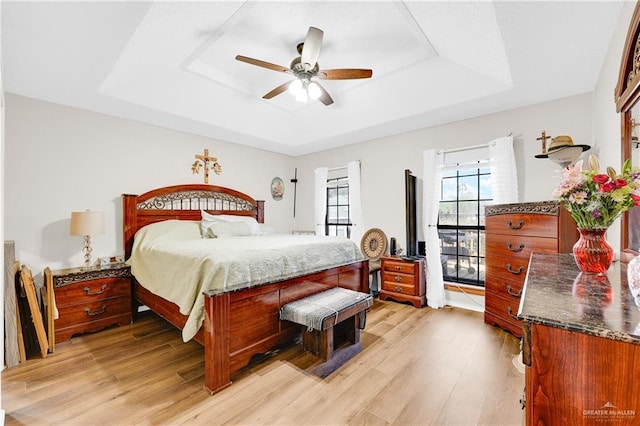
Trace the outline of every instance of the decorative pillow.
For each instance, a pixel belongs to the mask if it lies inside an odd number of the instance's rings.
[[[267,225],[258,222],[258,226],[259,232],[257,235],[272,235],[276,234],[275,229]]]
[[[244,222],[216,222],[208,225],[207,230],[206,228],[205,238],[220,238],[240,236],[248,236],[252,235],[251,230],[248,224]]]
[[[201,214],[202,219],[201,222],[202,237],[206,237],[207,229],[211,223],[225,222],[229,223],[236,222],[246,223],[249,227],[252,235],[259,235],[259,225],[255,218],[247,216],[225,215],[214,215],[210,214],[203,210],[202,209]]]

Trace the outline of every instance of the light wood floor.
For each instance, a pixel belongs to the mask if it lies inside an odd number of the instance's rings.
[[[234,374],[232,386],[211,397],[203,388],[203,349],[195,342],[183,343],[178,331],[151,313],[144,314],[132,325],[76,337],[69,342],[56,345],[56,352],[45,359],[33,359],[2,373],[2,407],[6,412],[5,422],[9,425],[72,424],[153,424],[330,425],[334,424],[459,425],[522,425],[524,416],[519,403],[524,387],[524,378],[511,363],[518,350],[519,341],[507,333],[484,324],[482,314],[453,308],[419,310],[404,304],[375,300],[362,335],[363,351],[324,380],[304,372],[317,360],[293,345],[270,358]]]

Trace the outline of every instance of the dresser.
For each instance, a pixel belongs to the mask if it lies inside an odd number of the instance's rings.
[[[615,262],[603,276],[580,273],[571,254],[550,255],[533,253],[518,316],[523,319],[523,361],[525,365],[526,425],[640,425],[640,310],[636,306],[627,284],[626,264]]]
[[[81,268],[72,268],[56,270],[45,269],[44,273],[47,299],[47,318],[48,336],[53,353],[54,344],[68,340],[75,334],[97,331],[113,324],[123,325],[132,323],[132,293],[130,267],[123,264],[113,266]],[[56,308],[58,313],[57,319],[55,315]]]
[[[486,263],[485,284],[485,323],[503,328],[518,337],[522,337],[522,325],[517,316],[520,299],[531,253],[570,253],[579,236],[575,222],[568,211],[553,201],[492,205],[485,208]]]
[[[381,259],[381,287],[379,291],[379,296],[380,300],[384,300],[391,299],[396,301],[409,302],[418,308],[423,307],[426,303],[426,281],[424,267],[424,259],[406,259],[395,256],[383,256]]]

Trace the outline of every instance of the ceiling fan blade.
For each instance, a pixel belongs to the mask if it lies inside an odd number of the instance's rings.
[[[334,69],[330,70],[321,70],[317,75],[317,77],[322,79],[329,80],[362,79],[365,78],[370,78],[372,75],[372,70],[368,69]]]
[[[317,61],[321,48],[323,37],[323,31],[314,27],[309,27],[307,35],[305,39],[301,55],[301,62],[307,70],[312,70]]]
[[[282,93],[288,89],[288,87],[291,83],[291,80],[280,85],[269,92],[263,96],[263,99],[270,99]]]
[[[254,65],[269,69],[276,71],[288,73],[292,73],[292,70],[287,67],[252,58],[240,55],[237,55],[235,59],[239,61],[245,62]]]
[[[327,106],[332,104],[334,102],[332,98],[323,86],[315,82],[321,90],[321,94],[319,98],[318,98],[323,104]]]

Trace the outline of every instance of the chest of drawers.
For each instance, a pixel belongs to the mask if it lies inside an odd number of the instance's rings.
[[[132,323],[131,275],[129,266],[123,265],[109,267],[73,268],[52,271],[47,267],[44,272],[47,292],[54,298],[48,301],[48,312],[49,340],[56,343],[68,340],[75,334],[96,331],[114,324],[123,325]],[[57,308],[58,316],[54,320],[53,305]]]
[[[495,205],[487,206],[485,211],[486,259],[485,292],[485,310],[484,319],[487,324],[497,325],[518,337],[522,337],[522,325],[517,316],[523,286],[531,253],[570,253],[578,237],[576,225],[569,212],[553,201]]]
[[[426,305],[426,281],[424,271],[424,259],[410,260],[406,260],[399,257],[389,256],[381,257],[381,288],[379,292],[379,298],[382,300],[390,299],[398,301],[409,302],[418,308]]]

